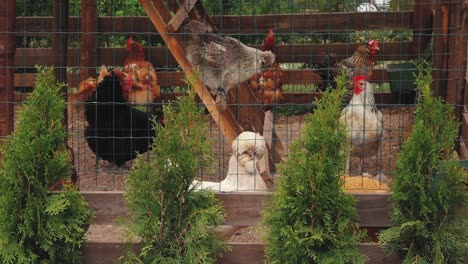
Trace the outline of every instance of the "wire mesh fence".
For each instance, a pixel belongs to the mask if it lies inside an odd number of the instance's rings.
[[[325,75],[335,72],[350,63],[361,63],[374,90],[375,106],[382,112],[381,145],[373,156],[365,157],[362,164],[359,157],[351,157],[347,177],[358,176],[360,186],[352,186],[351,180],[347,188],[381,190],[386,180],[390,180],[396,168],[396,161],[403,141],[410,135],[417,95],[412,85],[414,68],[407,64],[410,60],[420,58],[431,61],[434,67],[434,91],[456,106],[456,113],[460,114],[465,103],[463,74],[466,70],[465,26],[461,23],[466,15],[455,8],[463,6],[462,0],[434,4],[422,1],[202,1],[205,12],[190,13],[177,30],[159,31],[139,1],[69,1],[68,5],[69,16],[54,18],[54,1],[41,1],[39,5],[30,1],[16,1],[15,31],[6,33],[15,35],[15,48],[14,65],[1,65],[2,69],[14,69],[14,100],[4,102],[17,108],[34,88],[34,65],[51,65],[59,51],[52,49],[55,34],[67,35],[67,50],[62,67],[67,72],[69,146],[73,149],[80,190],[122,190],[125,186],[125,179],[134,161],[133,156],[124,158],[125,162],[115,162],[119,146],[126,147],[124,153],[133,152],[138,139],[145,139],[147,146],[153,134],[148,120],[165,104],[186,92],[185,74],[175,51],[168,46],[162,34],[173,36],[184,46],[190,37],[186,23],[195,13],[201,20],[212,21],[216,30],[203,36],[231,37],[259,51],[264,49],[271,28],[275,37],[271,50],[276,56],[277,68],[268,68],[259,75],[252,74],[244,84],[253,91],[247,95],[244,89],[235,87],[226,95],[227,107],[233,122],[244,130],[256,130],[266,138],[269,153],[265,157],[269,164],[266,169],[274,181],[277,176],[275,165],[286,157],[293,141],[300,138],[308,115],[313,115],[315,102],[324,90]],[[200,174],[202,180],[219,182],[229,174],[233,138],[225,135],[224,116],[210,115],[210,108],[199,94],[197,99],[201,108],[206,109],[206,125],[213,140],[213,148],[216,156],[213,174]],[[185,7],[183,1],[153,1],[168,29],[179,8],[195,10],[193,6]],[[116,75],[112,87],[119,86],[120,91],[113,90],[108,101],[93,97],[93,89],[103,88],[110,77],[100,70],[103,64]],[[373,54],[355,55],[361,45],[366,48],[370,40],[375,40],[380,48]],[[130,43],[140,43],[145,66],[128,60],[136,57],[138,52]],[[53,25],[57,19],[68,21],[67,32],[58,32]],[[97,145],[106,146],[105,154],[97,155],[91,144]],[[444,4],[448,6],[447,13],[431,12]],[[375,180],[375,185],[363,187],[365,177]],[[337,63],[324,65],[324,58],[333,58]],[[462,127],[460,154],[464,151],[463,131],[467,129]],[[71,94],[87,91],[74,101]],[[91,77],[90,88],[86,88],[83,82]],[[90,124],[90,116],[94,117],[95,125]],[[349,99],[343,103],[343,108],[349,104]],[[116,94],[123,98],[118,102]],[[111,158],[103,159],[106,153]],[[465,57],[458,57],[456,51]]]

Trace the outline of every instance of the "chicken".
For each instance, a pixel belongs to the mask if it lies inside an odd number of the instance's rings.
[[[383,117],[381,112],[376,108],[372,86],[369,82],[366,81],[367,77],[363,75],[353,77],[354,89],[354,94],[348,106],[343,109],[340,120],[346,127],[349,137],[349,141],[351,148],[351,156],[358,157],[360,158],[359,169],[361,176],[363,173],[363,165],[364,157],[372,157],[377,154],[382,144],[383,126]],[[347,172],[349,168],[349,159],[348,161]]]
[[[101,68],[100,74],[97,79],[93,78],[94,77],[89,77],[85,80],[81,82],[80,81],[79,87],[77,92],[73,94],[70,94],[69,99],[68,101],[72,103],[83,102],[92,95],[95,91],[97,86],[104,78],[105,77],[110,75],[105,65],[102,65]]]
[[[358,47],[352,56],[341,61],[337,62],[335,54],[326,55],[322,61],[318,66],[317,72],[321,76],[323,81],[319,88],[323,91],[330,85],[334,88],[336,88],[336,84],[335,77],[341,74],[342,70],[346,70],[349,80],[353,80],[354,77],[362,75],[366,76],[369,81],[372,77],[373,63],[373,57],[380,48],[377,41],[371,40],[366,43],[368,44],[358,46]],[[351,85],[348,95],[348,102],[352,92],[352,87]]]
[[[225,110],[228,91],[239,84],[247,81],[254,75],[261,72],[264,69],[272,65],[275,59],[275,55],[270,51],[262,51],[245,45],[235,38],[227,37],[223,37],[212,33],[213,29],[209,26],[197,20],[191,20],[187,25],[188,34],[184,43],[185,52],[188,60],[192,65],[199,68],[201,75],[202,82],[208,87],[212,95],[217,95],[216,100],[217,105],[221,110]]]
[[[248,84],[255,92],[260,103],[267,105],[270,105],[276,102],[280,102],[285,99],[282,93],[282,81],[284,74],[279,64],[275,62],[268,68],[264,70],[260,73],[255,75],[250,79]],[[264,41],[262,51],[269,51],[273,52],[275,43],[275,37],[272,29],[270,29],[268,34]]]
[[[127,41],[127,45],[126,50],[127,54],[127,58],[124,63],[123,74],[121,82],[123,89],[123,94],[126,101],[141,104],[153,103],[160,95],[160,86],[159,86],[156,72],[152,63],[146,60],[144,55],[144,51],[141,44],[133,40],[130,36]]]
[[[196,188],[211,189],[217,191],[237,191],[268,190],[267,186],[260,175],[259,162],[264,156],[267,156],[267,150],[265,140],[260,134],[248,131],[241,133],[232,143],[232,154],[229,160],[229,166],[226,178],[220,182],[198,181],[193,181],[193,186]]]
[[[147,151],[151,145],[155,132],[152,125],[152,114],[134,109],[124,98],[120,81],[114,72],[108,72],[105,67],[101,69],[101,76],[105,76],[102,81],[98,85],[95,92],[88,99],[85,104],[85,117],[88,123],[84,131],[86,140],[91,150],[95,153],[97,157],[120,166],[121,166],[127,161],[136,157],[137,153],[143,153]],[[162,122],[163,118],[162,115],[156,115],[156,120]]]

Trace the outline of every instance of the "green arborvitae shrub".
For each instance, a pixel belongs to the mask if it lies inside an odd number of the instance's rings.
[[[67,134],[62,121],[64,117],[65,103],[60,92],[62,85],[55,81],[52,68],[38,68],[39,73],[37,77],[35,90],[19,110],[14,133],[6,139],[1,148],[3,159],[0,166],[0,263],[80,263],[80,250],[88,224],[91,213],[87,208],[85,200],[72,185],[66,184],[61,192],[51,193],[50,188],[53,184],[70,178],[71,172],[71,162],[66,147]]]
[[[188,96],[178,98],[177,113],[172,105],[164,106],[164,127],[155,124],[156,135],[149,157],[142,155],[137,158],[136,164],[127,179],[125,197],[130,219],[128,227],[130,239],[136,237],[141,238],[141,252],[136,253],[131,249],[127,249],[121,260],[125,263],[215,263],[220,252],[227,249],[214,232],[214,227],[218,226],[224,220],[224,213],[221,205],[215,197],[214,192],[206,190],[194,190],[191,184],[198,172],[210,170],[214,159],[211,140],[205,118],[202,114],[203,109],[196,106],[194,98],[195,93],[192,88]]]
[[[401,253],[405,263],[462,263],[465,250],[464,244],[467,243],[467,229],[455,215],[458,206],[466,200],[466,193],[463,189],[463,182],[466,182],[467,176],[453,158],[454,141],[457,135],[458,125],[453,114],[453,107],[444,103],[442,99],[433,97],[431,90],[431,68],[427,63],[421,62],[417,64],[419,72],[416,81],[417,86],[421,94],[419,103],[416,110],[414,124],[411,136],[405,141],[397,161],[397,168],[393,180],[391,197],[393,212],[392,217],[393,227],[382,232],[379,237],[380,242],[389,253]],[[443,167],[443,174],[439,170]]]
[[[344,97],[346,81],[342,75],[337,81],[339,88],[332,91],[326,90],[318,104],[314,115],[308,115],[302,137],[294,142],[286,159],[279,167],[279,176],[272,202],[263,212],[263,225],[265,229],[266,256],[268,263],[331,263],[335,264],[344,263],[364,263],[364,258],[358,251],[358,244],[363,235],[358,231],[357,220],[357,212],[355,208],[355,199],[342,188],[344,182],[340,178],[347,162],[349,146],[346,140],[347,135],[344,125],[340,123],[342,97]]]

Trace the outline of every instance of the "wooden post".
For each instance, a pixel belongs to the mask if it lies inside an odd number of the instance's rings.
[[[86,12],[82,12],[81,21],[81,31],[80,54],[80,82],[90,77],[95,77],[96,73],[97,60],[96,56],[96,52],[97,10],[97,0],[81,0],[81,6],[82,10],[86,10]]]
[[[69,10],[69,0],[54,0],[52,30],[53,28],[52,51],[51,53],[53,62],[55,79],[59,82],[67,84],[67,66],[68,38],[67,34],[68,30]],[[68,130],[68,110],[66,106],[64,113],[64,117],[63,121],[65,130]],[[69,147],[67,141],[64,142],[67,146],[72,164],[74,165],[74,156],[73,149]],[[77,184],[77,174],[73,165],[71,178],[72,183]],[[68,87],[64,86],[62,89],[62,95],[65,101],[67,99],[68,91]]]
[[[54,0],[53,17],[53,28],[52,51],[52,59],[54,70],[55,77],[57,81],[66,83],[67,51],[67,42],[68,20],[68,0]]]
[[[435,12],[434,19],[434,37],[433,41],[432,62],[434,69],[432,76],[434,81],[433,82],[433,90],[435,95],[445,98],[446,94],[447,67],[448,53],[447,47],[448,43],[448,28],[449,10],[447,5],[446,0],[442,1],[435,1],[433,8]]]
[[[413,42],[410,46],[410,53],[412,54],[427,55],[423,53],[425,53],[431,39],[433,22],[432,4],[432,0],[416,0],[414,4],[413,27]]]
[[[53,27],[52,50],[51,54],[52,58],[52,63],[54,70],[55,79],[59,82],[67,84],[67,51],[68,47],[67,42],[68,21],[69,17],[68,13],[69,1],[67,0],[54,0],[53,16],[52,29]],[[65,129],[69,128],[68,127],[68,117],[67,108],[65,108],[64,115],[64,119]],[[65,100],[67,100],[67,88],[66,86],[62,88],[62,95]]]
[[[464,23],[464,7],[463,0],[456,0],[458,1],[453,1],[448,4],[449,10],[448,33],[448,41],[447,46],[448,50],[447,71],[447,102],[456,106],[455,110],[457,118],[459,119],[463,108],[463,94],[464,82],[465,62],[467,57],[465,43],[466,45],[466,32],[462,31],[467,29]]]
[[[16,0],[2,0],[0,3],[0,77],[0,143],[3,139],[3,138],[12,132],[14,128],[14,83],[13,85],[14,77],[15,34],[16,10]]]

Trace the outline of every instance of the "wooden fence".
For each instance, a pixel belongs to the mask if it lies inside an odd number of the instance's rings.
[[[224,208],[226,215],[223,225],[239,227],[252,226],[256,226],[261,218],[261,212],[265,207],[271,198],[271,193],[265,192],[235,192],[231,193],[217,193],[216,196],[221,202]],[[359,221],[360,226],[364,228],[385,228],[390,226],[390,213],[389,194],[384,194],[355,193],[354,195],[357,199],[356,207],[358,211]],[[102,225],[116,225],[114,219],[126,216],[126,210],[122,192],[107,192],[82,192],[88,202],[91,209],[95,211],[95,224]],[[116,241],[99,241],[87,240],[83,249],[84,259],[84,263],[91,264],[103,264],[112,263],[122,254],[123,242],[118,240]],[[219,259],[218,263],[232,263],[255,264],[264,263],[264,246],[262,242],[258,241],[252,242],[227,242],[232,248],[231,252],[226,253]],[[399,263],[398,257],[394,255],[386,256],[377,243],[370,242],[368,243],[362,243],[359,248],[360,252],[365,255],[368,259],[367,263],[378,264],[394,264]],[[138,244],[134,244],[135,248],[138,249]]]

